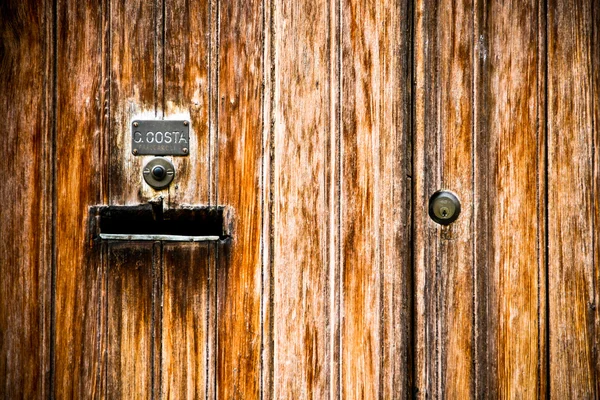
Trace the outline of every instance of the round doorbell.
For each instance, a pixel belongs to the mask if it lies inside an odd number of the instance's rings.
[[[147,163],[143,170],[143,175],[144,179],[149,185],[155,189],[164,189],[173,181],[175,174],[175,168],[171,162],[165,158],[157,157]]]

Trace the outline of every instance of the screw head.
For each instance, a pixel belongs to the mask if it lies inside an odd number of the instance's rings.
[[[138,127],[139,125],[139,124],[137,121],[133,123],[134,128],[135,127]]]
[[[184,148],[182,149],[183,153],[187,154],[188,152],[188,148]]]
[[[139,153],[138,150],[139,149],[133,149],[132,153],[135,155],[137,155]]]
[[[187,121],[183,121],[184,126],[188,126],[189,122]]]

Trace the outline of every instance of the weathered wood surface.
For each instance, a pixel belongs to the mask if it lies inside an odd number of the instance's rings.
[[[475,83],[476,104],[475,139],[474,145],[476,217],[474,229],[476,237],[476,291],[477,318],[474,332],[478,341],[476,356],[476,388],[478,396],[541,398],[546,397],[545,332],[546,297],[545,292],[545,202],[544,179],[545,164],[544,87],[544,35],[543,4],[536,0],[518,3],[478,3],[475,16],[478,41],[474,61],[478,70]]]
[[[329,42],[330,20],[335,14],[326,1],[307,0],[293,3],[275,1],[275,31],[274,78],[275,82],[273,106],[274,119],[272,171],[273,175],[272,253],[273,317],[272,337],[273,343],[273,377],[272,398],[326,398],[336,378],[332,370],[330,341],[332,337],[328,325],[330,313],[337,311],[330,301],[330,292],[333,286],[330,270],[337,261],[332,255],[335,251],[332,224],[335,218],[336,206],[332,194],[336,147],[335,139],[332,135],[331,100],[330,88],[337,83],[330,72],[332,58],[337,57]]]
[[[408,359],[411,298],[410,293],[411,272],[410,263],[411,167],[410,125],[409,22],[408,4],[404,1],[341,1],[341,95],[340,159],[340,237],[341,345],[341,398],[409,398],[408,382],[409,376]],[[284,203],[289,196],[283,191],[279,197]]]
[[[160,338],[156,338],[153,331],[156,323],[160,321],[157,311],[161,308],[157,305],[157,295],[154,285],[155,277],[160,271],[161,263],[153,263],[154,256],[152,243],[137,244],[133,246],[129,243],[110,243],[108,247],[106,260],[107,268],[107,318],[108,322],[107,331],[107,398],[142,398],[154,393],[154,382],[160,375],[154,367],[154,354],[159,348]],[[160,244],[156,244],[156,251],[160,253]]]
[[[504,2],[476,0],[354,1],[253,2],[182,0],[80,2],[80,0],[37,1],[0,5],[0,112],[8,128],[0,138],[0,168],[7,176],[0,189],[5,204],[0,211],[0,396],[18,397],[321,398],[497,398],[595,398],[600,395],[599,227],[600,5],[597,1]],[[162,196],[165,207],[205,204],[227,205],[233,218],[232,240],[216,244],[133,243],[92,242],[88,206],[144,203]],[[171,157],[179,172],[171,188],[156,192],[141,180],[141,166],[151,158],[131,155],[129,125],[135,117],[190,119],[193,131],[189,157]],[[462,201],[462,216],[444,229],[427,216],[428,197],[440,188],[453,190]]]
[[[210,74],[209,67],[210,57],[215,57],[211,52],[210,30],[215,28],[211,26],[211,2],[198,0],[166,1],[165,13],[164,54],[164,96],[162,108],[164,112],[165,118],[190,120],[192,128],[189,157],[170,157],[177,170],[177,180],[169,188],[169,207],[175,207],[182,204],[209,204],[209,191],[214,191],[214,185],[211,181],[214,167],[210,156],[215,150],[210,147],[214,130],[210,130],[215,116],[209,117],[211,95],[216,89],[209,81]]]
[[[163,108],[163,95],[160,76],[162,63],[159,52],[162,47],[162,36],[157,36],[156,30],[158,26],[162,26],[162,9],[157,1],[139,2],[121,1],[111,4],[106,24],[111,31],[107,33],[107,42],[105,48],[108,53],[110,76],[105,77],[109,90],[104,108],[109,115],[110,125],[103,138],[104,152],[108,153],[108,159],[102,158],[108,172],[103,184],[106,192],[103,201],[112,205],[135,204],[147,201],[154,196],[155,192],[144,183],[140,188],[140,178],[144,164],[153,157],[137,157],[132,154],[131,143],[131,122],[134,117],[143,116],[147,119],[161,118]],[[159,193],[166,197],[168,192],[164,190]]]
[[[473,300],[474,292],[473,269],[473,84],[473,4],[471,0],[437,2],[417,1],[415,12],[415,49],[414,53],[415,85],[414,99],[415,111],[413,145],[414,217],[415,323],[415,390],[419,398],[462,398],[472,396],[474,392]],[[428,215],[429,197],[440,188],[454,192],[461,201],[461,215],[457,221],[446,227],[435,224]]]
[[[217,386],[216,394],[218,398],[258,398],[261,386],[261,349],[262,345],[261,308],[262,273],[261,262],[261,244],[265,241],[261,238],[263,211],[261,201],[261,175],[263,170],[262,105],[263,53],[262,38],[264,27],[260,2],[219,2],[218,72],[217,138],[215,151],[217,174],[217,203],[227,205],[232,211],[234,228],[231,242],[219,246],[217,256],[217,357],[216,364]]]
[[[523,396],[527,398],[546,397],[545,325],[546,302],[545,289],[545,202],[544,179],[545,164],[544,95],[544,32],[543,3],[534,0],[517,4],[479,3],[476,8],[477,44],[474,61],[478,70],[475,84],[476,102],[475,141],[474,145],[476,217],[474,229],[476,236],[476,296],[477,316],[475,334],[478,341],[476,357],[476,389],[479,396],[489,395],[502,398]]]
[[[3,2],[0,6],[0,119],[4,122],[0,139],[0,168],[3,178],[0,188],[0,197],[3,203],[0,207],[0,398],[25,398],[48,397],[50,380],[51,292],[51,262],[52,234],[51,219],[53,203],[52,188],[52,37],[52,3],[48,1],[26,1],[22,2]]]
[[[208,316],[210,306],[208,292],[210,264],[214,264],[215,245],[211,244],[179,244],[167,243],[163,248],[161,292],[162,296],[162,328],[161,365],[161,396],[172,399],[197,399],[214,396],[207,396],[208,380],[214,378],[214,370],[208,363],[214,361],[208,357]]]
[[[106,328],[102,315],[106,302],[106,288],[103,284],[105,278],[99,249],[92,245],[88,230],[88,206],[102,203],[105,188],[102,184],[106,178],[101,156],[102,144],[107,134],[105,114],[106,87],[104,62],[108,53],[103,40],[106,29],[106,3],[89,4],[72,0],[59,0],[56,6],[56,49],[55,126],[54,151],[55,197],[54,234],[56,279],[55,292],[54,378],[51,384],[54,393],[63,397],[89,398],[99,395],[104,381],[105,370],[106,338],[102,333]]]
[[[600,333],[598,322],[598,292],[600,282],[598,278],[598,195],[598,123],[596,119],[599,105],[598,78],[597,38],[599,2],[550,1],[548,5],[548,67],[548,171],[548,228],[549,358],[549,393],[552,398],[598,398],[600,394],[600,370],[598,366],[598,348],[594,347]]]

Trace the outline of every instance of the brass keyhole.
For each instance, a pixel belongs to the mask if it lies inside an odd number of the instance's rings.
[[[436,191],[431,197],[429,203],[429,214],[433,221],[442,225],[449,225],[457,219],[461,210],[460,201],[454,193],[447,191]]]

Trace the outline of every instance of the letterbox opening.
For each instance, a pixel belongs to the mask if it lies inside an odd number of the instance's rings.
[[[229,223],[225,207],[191,207],[163,210],[148,204],[136,206],[100,206],[92,207],[90,211],[90,226],[95,237],[104,240],[152,240],[175,241],[211,241],[226,240],[229,236]]]

